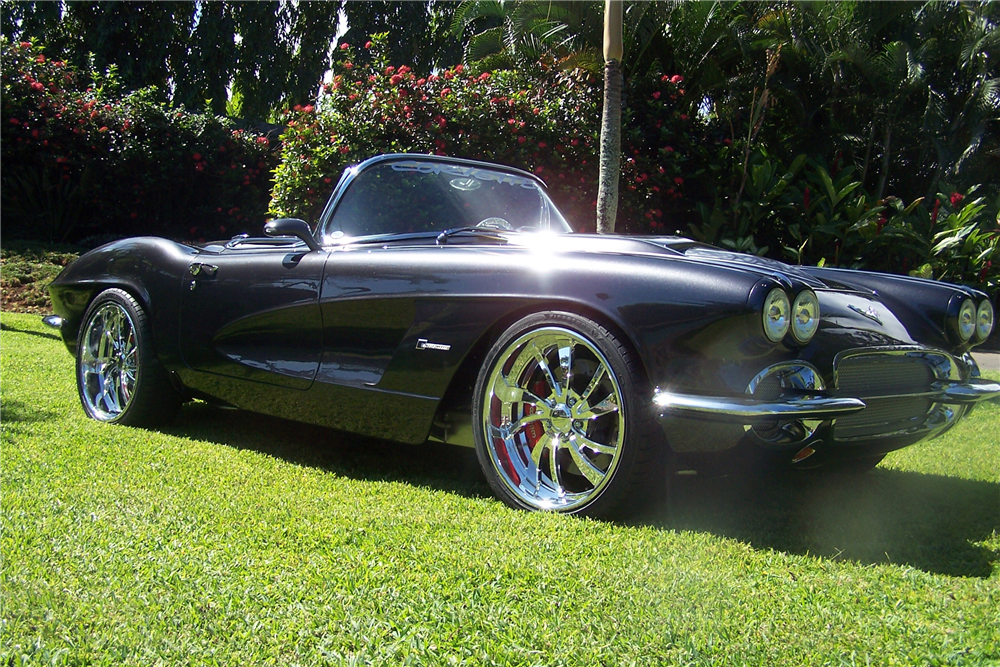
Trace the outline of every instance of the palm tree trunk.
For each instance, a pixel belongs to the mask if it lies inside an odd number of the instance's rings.
[[[608,60],[605,65],[605,84],[601,131],[599,166],[599,179],[597,203],[597,232],[603,234],[614,234],[617,213],[621,152],[621,98],[622,76],[619,62],[615,60]]]
[[[623,20],[621,0],[605,0],[604,46],[605,68],[605,83],[601,130],[597,208],[597,232],[603,234],[614,234],[618,202],[618,188],[620,173],[621,147],[621,102],[622,74],[620,62],[623,52],[622,34]]]

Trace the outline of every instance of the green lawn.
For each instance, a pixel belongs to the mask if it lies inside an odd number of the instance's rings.
[[[399,446],[246,414],[188,404],[172,427],[159,432],[103,425],[84,419],[74,391],[72,358],[35,315],[2,314],[2,441],[0,460],[2,638],[0,664],[237,664],[788,665],[1000,665],[1000,406],[986,405],[946,436],[892,455],[874,472],[858,480],[810,480],[778,487],[685,478],[666,504],[629,526],[513,511],[492,498],[475,472],[473,452],[444,446]]]

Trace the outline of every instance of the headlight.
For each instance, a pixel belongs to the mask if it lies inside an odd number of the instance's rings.
[[[765,333],[769,340],[775,343],[780,342],[789,331],[789,315],[790,305],[789,300],[784,290],[780,288],[774,288],[769,293],[764,303],[763,316],[763,324]]]
[[[976,331],[976,309],[974,304],[971,299],[965,299],[961,305],[958,316],[958,330],[960,338],[964,342],[968,341]]]
[[[820,312],[818,298],[812,290],[803,290],[796,298],[792,307],[791,330],[793,338],[800,344],[807,344],[818,328]]]
[[[979,306],[976,316],[976,331],[977,339],[981,342],[986,340],[992,331],[994,324],[994,309],[989,299],[985,299]]]

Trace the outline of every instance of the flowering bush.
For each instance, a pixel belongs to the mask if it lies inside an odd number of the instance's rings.
[[[315,218],[344,167],[379,153],[422,152],[493,161],[532,171],[547,181],[552,197],[577,228],[594,228],[598,171],[597,158],[602,91],[600,82],[584,71],[560,71],[541,62],[534,71],[474,71],[459,65],[434,75],[420,76],[405,65],[391,65],[381,56],[383,37],[376,36],[362,48],[370,51],[372,65],[356,65],[356,48],[344,43],[339,47],[332,81],[324,86],[314,105],[300,106],[288,112],[288,131],[283,135],[282,161],[276,173],[271,209],[274,215]],[[618,224],[618,231],[650,232],[664,228],[665,203],[681,197],[686,151],[697,142],[678,125],[687,121],[670,115],[681,81],[660,75],[642,83],[642,103],[627,111],[639,120],[625,142],[627,155]]]
[[[2,99],[0,103],[5,231],[13,235],[57,241],[76,240],[89,236],[155,234],[178,238],[200,238],[230,235],[248,228],[258,229],[267,207],[270,172],[276,160],[267,137],[235,128],[230,121],[207,114],[191,113],[159,104],[152,88],[120,96],[113,67],[103,77],[79,71],[65,62],[47,59],[43,48],[27,42],[2,43]]]

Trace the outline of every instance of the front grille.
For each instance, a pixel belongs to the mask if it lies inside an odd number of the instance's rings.
[[[927,392],[935,378],[932,369],[922,358],[900,355],[873,354],[848,357],[838,365],[836,395],[859,398]]]
[[[935,378],[933,370],[923,357],[917,355],[874,353],[850,356],[840,362],[837,367],[837,385],[832,392],[835,396],[860,398],[866,402],[866,408],[860,412],[835,420],[834,437],[838,439],[854,439],[879,436],[922,427],[933,407],[933,401],[926,396],[907,396],[930,391]]]

